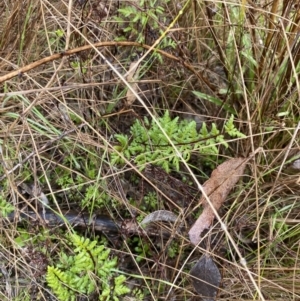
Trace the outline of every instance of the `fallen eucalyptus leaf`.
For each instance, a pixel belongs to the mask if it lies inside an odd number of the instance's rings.
[[[212,205],[214,206],[215,210],[219,210],[224,201],[225,202],[228,195],[231,190],[235,185],[243,174],[246,164],[246,159],[242,158],[235,158],[228,160],[218,166],[212,173],[210,179],[203,184],[203,188],[205,192],[209,198]],[[190,230],[189,233],[190,240],[192,244],[197,245],[200,241],[200,236],[204,229],[208,229],[213,221],[215,216],[213,211],[203,195],[200,200],[204,208],[204,210]]]
[[[193,286],[197,292],[202,298],[205,301],[213,301],[215,298],[220,285],[221,279],[221,275],[218,268],[210,256],[203,255],[195,265],[190,271],[191,279]]]

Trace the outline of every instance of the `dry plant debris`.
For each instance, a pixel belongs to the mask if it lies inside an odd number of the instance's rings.
[[[148,223],[153,222],[161,221],[164,222],[171,222],[176,223],[177,219],[178,221],[178,216],[173,213],[173,212],[166,210],[158,210],[149,214],[144,218],[140,224],[145,227]],[[179,226],[181,229],[183,226],[182,222]]]
[[[221,276],[218,268],[212,259],[212,258],[204,254],[190,271],[191,279],[193,286],[197,292],[202,298],[205,301],[212,301],[215,299],[221,280]]]
[[[218,210],[225,201],[229,193],[239,179],[243,174],[246,164],[246,160],[243,158],[234,158],[224,162],[215,169],[212,173],[210,179],[203,184],[203,188],[206,194],[209,198],[212,205],[214,206],[215,210]],[[212,223],[214,218],[214,213],[211,207],[204,196],[202,196],[199,202],[203,204],[204,209],[202,213],[190,230],[189,233],[189,237],[192,244],[197,245],[200,241],[200,236],[204,229],[208,229]]]
[[[119,268],[132,274],[129,285],[142,287],[146,294],[139,300],[191,300],[200,299],[187,286],[187,276],[182,267],[191,253],[191,247],[180,235],[167,236],[171,229],[150,224],[143,231],[132,213],[139,212],[145,216],[155,210],[170,210],[176,214],[191,203],[198,191],[189,186],[190,176],[183,170],[169,174],[154,169],[155,159],[148,160],[149,170],[141,171],[146,181],[132,168],[113,166],[107,155],[114,151],[115,141],[111,138],[116,134],[129,134],[130,127],[136,119],[150,118],[149,111],[159,117],[168,109],[176,117],[195,120],[200,126],[204,116],[209,127],[214,122],[221,124],[228,116],[228,109],[236,111],[234,123],[246,137],[229,142],[230,152],[247,152],[258,146],[263,147],[263,153],[253,157],[251,164],[256,176],[241,185],[238,202],[226,221],[234,244],[223,238],[225,233],[210,233],[211,258],[217,263],[213,254],[217,256],[223,274],[222,285],[224,289],[218,293],[218,300],[300,300],[300,263],[299,259],[300,219],[299,185],[300,181],[299,129],[296,125],[299,119],[299,75],[300,60],[299,49],[300,7],[298,1],[164,1],[110,1],[84,0],[24,1],[0,1],[0,80],[1,124],[0,205],[2,213],[14,209],[17,215],[21,209],[20,217],[10,222],[1,218],[1,272],[3,276],[0,288],[1,300],[48,300],[53,299],[41,273],[31,270],[36,266],[20,248],[20,239],[24,246],[46,254],[50,265],[56,264],[66,246],[67,232],[57,226],[68,224],[85,227],[79,230],[90,236],[103,226],[96,214],[106,214],[114,233],[99,233],[99,242],[106,237],[115,254],[119,257]],[[66,215],[64,220],[37,212],[23,221],[29,205],[36,209],[37,193],[22,193],[19,183],[41,183],[41,191],[62,210],[77,209],[84,215]],[[201,176],[207,157],[194,153],[190,163],[194,166],[195,176]],[[131,88],[142,96],[143,104],[133,98],[127,98],[128,85],[139,84]],[[136,16],[118,21],[120,8],[137,12]],[[146,203],[143,197],[154,190],[157,194],[157,206]],[[147,50],[152,51],[140,61],[140,65],[135,72],[128,72],[132,61],[143,56]],[[174,48],[155,43],[163,37],[161,33],[176,42]],[[237,247],[247,264],[247,268],[241,267],[236,261],[237,255],[232,246]],[[60,223],[48,231],[48,224],[42,222],[46,218]],[[92,300],[99,299],[98,288],[96,294],[75,297]],[[229,151],[218,145],[219,156],[227,156]],[[131,22],[139,14],[147,23]],[[236,223],[236,217],[246,217],[247,224]],[[248,270],[258,284],[249,283]],[[164,15],[155,12],[160,5],[164,7]],[[210,211],[209,206],[204,199],[202,209]],[[144,43],[138,42],[137,36],[143,36]],[[94,203],[102,207],[94,212]],[[177,220],[174,228],[178,229],[181,220]],[[195,97],[195,92],[201,92],[203,97]],[[91,274],[91,281],[99,280]],[[137,296],[130,296],[131,300],[138,300]],[[250,242],[254,236],[258,243]],[[163,62],[157,61],[158,53]]]
[[[138,79],[139,75],[139,70],[137,70],[138,66],[137,62],[132,62],[130,66],[128,75],[127,75],[126,79],[132,88],[135,93],[138,93],[138,83],[133,81],[139,80]],[[127,102],[126,105],[129,106],[136,100],[136,95],[129,89],[128,89],[126,94],[126,98]]]

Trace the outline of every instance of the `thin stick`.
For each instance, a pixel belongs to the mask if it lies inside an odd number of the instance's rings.
[[[194,69],[192,65],[189,64],[185,61],[180,58],[162,50],[157,49],[153,49],[153,47],[145,44],[141,44],[136,42],[122,41],[116,42],[118,41],[107,41],[105,42],[100,42],[83,46],[68,50],[64,52],[54,54],[31,63],[27,65],[9,73],[0,77],[0,83],[4,82],[12,78],[23,74],[37,67],[52,61],[60,59],[64,57],[73,55],[80,52],[101,47],[116,46],[139,47],[145,48],[150,51],[156,52],[168,58],[180,63],[194,74],[214,91],[216,88],[204,77]]]

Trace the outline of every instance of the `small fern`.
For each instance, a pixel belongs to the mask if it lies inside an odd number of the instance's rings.
[[[70,288],[68,284],[70,281],[69,276],[67,273],[63,272],[57,268],[56,267],[48,266],[47,276],[47,280],[49,287],[51,287],[58,298],[58,299],[62,301],[66,301],[71,300],[71,301],[75,300],[75,292]]]
[[[233,114],[231,117],[226,123],[224,127],[226,132],[232,137],[245,138],[246,136],[237,130],[235,126],[234,125],[233,120],[234,122]]]
[[[88,239],[72,233],[70,240],[74,247],[75,255],[69,256],[64,252],[60,254],[60,261],[56,267],[48,266],[48,269],[46,279],[49,286],[60,301],[74,301],[78,295],[89,295],[94,292],[99,291],[99,300],[110,301],[108,300],[118,301],[120,296],[124,295],[130,292],[130,289],[123,283],[126,281],[126,277],[122,275],[117,275],[116,264],[117,266],[117,257],[109,258],[110,250],[103,245],[98,246],[97,240],[91,241]],[[111,287],[111,281],[115,282],[112,289]]]
[[[151,163],[162,167],[166,172],[170,172],[171,168],[179,172],[180,159],[176,152],[158,126],[154,121],[150,122],[146,117],[143,124],[138,119],[131,127],[131,140],[125,135],[114,135],[119,143],[115,148],[116,152],[111,153],[111,159],[113,164],[125,164],[125,159],[129,160],[133,160],[142,170],[147,163]],[[205,154],[210,156],[214,156],[218,154],[218,143],[227,148],[228,144],[214,123],[209,131],[205,122],[198,132],[196,128],[196,122],[184,120],[180,121],[178,117],[171,119],[167,110],[163,117],[159,118],[158,122],[175,145],[185,161],[189,161],[192,153],[197,152],[201,154]],[[242,138],[246,136],[235,128],[233,121],[233,116],[224,124],[224,132],[231,137],[237,137]]]

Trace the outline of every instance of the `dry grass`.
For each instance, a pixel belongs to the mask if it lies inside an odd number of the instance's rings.
[[[181,214],[188,227],[192,225],[199,211],[198,204],[197,183],[192,184],[195,198],[184,200],[169,191],[179,186],[165,173],[166,184],[142,173],[130,162],[123,167],[110,165],[110,155],[116,142],[112,136],[117,133],[127,133],[135,120],[153,115],[158,116],[168,109],[172,115],[220,125],[229,117],[228,108],[236,112],[235,119],[237,126],[248,138],[230,141],[228,150],[220,148],[220,158],[246,156],[261,148],[249,162],[246,173],[218,214],[227,227],[224,233],[217,219],[199,247],[193,248],[188,241],[187,231],[179,235],[171,226],[158,225],[155,231],[174,233],[170,238],[123,234],[116,238],[109,237],[109,246],[119,258],[119,268],[141,278],[130,277],[131,283],[145,290],[145,300],[194,300],[199,299],[188,278],[188,272],[202,253],[210,253],[222,273],[222,284],[216,300],[298,300],[300,296],[300,273],[299,254],[300,246],[299,169],[291,168],[299,149],[299,102],[300,96],[299,75],[299,43],[300,6],[294,1],[190,1],[185,3],[175,0],[166,6],[165,19],[159,20],[159,26],[178,46],[174,49],[162,49],[162,63],[157,60],[151,47],[160,36],[153,28],[141,29],[150,48],[116,45],[94,48],[95,43],[114,41],[123,34],[126,41],[135,42],[135,36],[124,32],[125,25],[115,22],[121,2],[77,1],[25,1],[11,0],[0,3],[0,78],[42,58],[61,53],[58,57],[2,82],[0,92],[1,199],[14,206],[15,210],[27,208],[40,210],[37,197],[24,192],[20,187],[21,183],[39,186],[56,211],[75,209],[99,213],[99,199],[103,201],[101,212],[116,220],[133,220],[141,214],[163,209]],[[0,300],[56,300],[46,285],[44,277],[47,265],[56,264],[58,252],[65,247],[67,230],[53,229],[49,231],[46,225],[18,225],[3,220],[0,243],[1,266]],[[212,170],[205,167],[206,157],[195,154],[191,162],[192,168],[188,173],[183,164],[181,172],[171,174],[182,182],[182,174],[193,183],[191,172],[201,184],[206,180]],[[127,88],[135,86],[127,82],[130,65],[140,59],[139,88],[134,90],[136,100],[130,104],[126,98]],[[150,192],[156,193],[157,202],[151,205],[142,198]],[[98,192],[83,203],[87,189],[94,184]],[[211,96],[211,101],[196,98],[192,91],[199,91]],[[69,55],[68,50],[78,48],[89,44],[89,49]],[[241,265],[237,250],[247,261],[247,265]],[[89,300],[97,300],[97,296],[88,296]],[[178,17],[172,28],[167,27]],[[124,2],[136,6],[137,2]],[[92,232],[82,234],[93,236]]]

